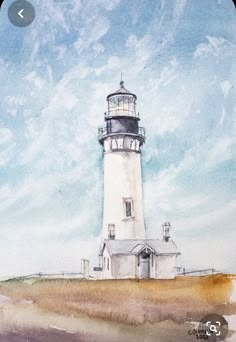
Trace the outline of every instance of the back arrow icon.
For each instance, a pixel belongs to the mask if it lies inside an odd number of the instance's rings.
[[[18,13],[19,16],[23,19],[24,18],[22,14],[24,10],[25,9],[21,9]]]

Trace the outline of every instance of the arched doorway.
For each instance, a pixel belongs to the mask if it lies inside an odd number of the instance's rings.
[[[140,278],[150,278],[150,255],[151,255],[149,251],[147,250],[145,250],[141,252],[139,256],[140,275]]]

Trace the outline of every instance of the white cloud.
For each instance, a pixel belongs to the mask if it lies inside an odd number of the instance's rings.
[[[180,219],[176,219],[175,224],[177,230],[178,228],[178,231],[184,231],[192,229],[199,229],[203,230],[205,228],[210,227],[212,232],[213,231],[217,231],[217,232],[224,226],[224,222],[227,222],[227,218],[231,218],[235,216],[236,211],[235,210],[235,201],[232,200],[223,207],[211,210],[205,214],[194,216],[190,216],[184,217]]]
[[[26,96],[6,96],[4,100],[5,100],[6,105],[12,107],[16,107],[21,106],[25,104],[27,100]]]
[[[230,230],[233,223],[232,218],[235,212],[235,203],[227,194],[227,190],[222,189],[217,187],[208,193],[207,187],[201,186],[202,193],[197,192],[194,183],[189,182],[188,186],[183,183],[180,185],[179,179],[188,173],[197,182],[205,179],[206,175],[212,173],[212,170],[225,161],[233,158],[233,149],[234,139],[229,136],[224,136],[217,139],[210,139],[197,145],[186,151],[185,155],[179,163],[160,170],[156,170],[156,174],[148,179],[144,184],[144,199],[145,213],[150,234],[156,234],[157,227],[160,227],[164,220],[172,220],[177,229],[181,231],[186,232],[193,228],[196,232],[204,227],[212,227],[218,224],[225,224],[227,218],[231,218],[231,226],[228,227]]]
[[[13,135],[12,131],[9,128],[3,127],[1,128],[0,129],[0,147],[1,145],[0,154],[0,166],[6,166],[7,163],[13,158],[15,146],[16,146],[15,142],[13,140]]]
[[[0,201],[3,201],[8,198],[12,195],[11,189],[10,189],[9,185],[5,185],[1,187],[0,188]]]
[[[92,268],[94,264],[94,251],[98,249],[99,245],[99,240],[93,237],[92,239],[82,239],[75,241],[44,241],[39,243],[35,241],[25,244],[13,240],[11,244],[10,248],[1,243],[0,248],[0,277],[9,276],[16,276],[42,272],[49,273],[74,272],[79,273],[81,270],[81,258],[85,258],[90,260],[90,272],[93,273]]]
[[[71,9],[71,13],[74,15],[78,13],[81,8],[82,2],[79,0],[74,0],[72,1],[73,9]]]
[[[222,111],[221,116],[219,122],[218,122],[216,127],[217,127],[221,126],[225,119],[226,113],[225,108],[222,104]]]
[[[68,71],[53,89],[49,102],[43,110],[39,118],[34,118],[27,121],[26,124],[28,129],[29,145],[21,156],[19,163],[22,165],[26,164],[32,161],[41,151],[45,151],[45,148],[54,137],[57,132],[57,127],[63,119],[68,127],[68,133],[72,128],[75,132],[76,127],[72,127],[70,122],[67,119],[67,113],[72,111],[78,103],[78,99],[70,88],[70,83],[77,78],[84,78],[89,72],[89,68],[86,68],[82,65],[78,65]]]
[[[61,45],[63,46],[58,46],[55,48],[55,52],[57,56],[56,59],[59,61],[64,60],[66,52],[67,52],[67,50],[66,46]]]
[[[216,139],[212,138],[207,139],[202,142],[197,144],[186,151],[184,157],[175,168],[175,175],[177,175],[183,171],[196,169],[203,172],[209,172],[209,168],[214,168],[223,162],[232,158],[233,158],[233,151],[234,139],[230,136],[222,136]]]
[[[95,69],[94,72],[95,70],[96,75],[101,75],[104,71],[108,71],[117,70],[120,66],[120,60],[117,56],[113,56],[109,58],[107,64],[104,65],[100,67]]]
[[[70,92],[71,91],[65,90],[64,91],[60,97],[61,105],[66,108],[65,109],[69,111],[73,109],[74,107],[78,102],[78,101],[77,97]]]
[[[230,81],[228,80],[224,80],[226,81],[221,82],[221,88],[225,99],[226,98],[227,98],[228,95],[232,87],[232,85]]]
[[[24,77],[24,79],[33,83],[35,87],[39,89],[40,90],[45,85],[46,81],[44,80],[39,76],[37,74],[35,71],[33,71],[31,72]]]
[[[0,152],[0,166],[6,166],[12,159],[13,158],[16,145],[14,142],[12,143],[8,146],[8,147],[1,151]]]
[[[46,227],[47,225],[47,212],[51,210],[51,202],[56,205],[58,196],[60,196],[60,204],[65,196],[61,194],[61,189],[66,189],[71,185],[78,189],[78,183],[83,179],[83,184],[87,184],[87,191],[79,194],[78,198],[83,200],[83,206],[80,205],[80,218],[82,221],[82,217],[86,217],[86,220],[91,220],[91,213],[93,209],[96,211],[96,208],[91,209],[90,207],[90,216],[86,207],[94,199],[100,186],[99,180],[95,177],[99,177],[94,170],[92,175],[88,170],[94,169],[94,162],[92,159],[89,163],[85,155],[80,160],[78,166],[71,168],[67,171],[57,168],[57,172],[53,173],[47,170],[47,166],[44,160],[37,163],[36,166],[36,170],[40,168],[40,162],[42,162],[43,175],[34,171],[31,175],[27,176],[14,186],[6,185],[0,188],[0,212],[4,213],[7,210],[11,209],[15,212],[11,214],[11,218],[17,217],[23,213],[26,213],[30,219],[30,211],[35,208],[39,209],[43,208],[44,212],[44,216],[41,220],[41,226],[46,219]],[[53,216],[59,229],[61,218],[57,221],[57,216]],[[86,230],[87,225],[83,222],[81,229]],[[63,206],[63,212],[67,212],[69,208]],[[18,209],[13,209],[13,206]]]
[[[203,232],[201,238],[196,238],[192,239],[186,238],[178,240],[178,246],[182,253],[183,261],[183,265],[189,269],[199,269],[214,268],[218,271],[225,272],[235,272],[236,255],[236,251],[235,244],[231,242],[236,240],[236,235],[234,231],[228,232],[222,224],[221,232],[215,232],[213,231],[209,234]]]
[[[95,43],[92,48],[96,57],[104,52],[105,50],[104,46],[100,43],[96,42]]]
[[[223,162],[229,160],[233,157],[233,150],[234,140],[232,137],[228,136],[222,136],[212,147],[208,152],[207,165],[209,167],[214,166],[214,167]]]
[[[153,23],[152,23],[155,28],[155,39],[157,35],[161,39],[161,43],[155,47],[156,52],[162,51],[169,46],[169,45],[174,39],[177,31],[186,7],[187,0],[176,0],[174,3],[172,11],[173,11],[171,17],[168,6],[170,1],[161,1],[161,18],[158,12],[156,16]]]
[[[132,34],[128,38],[126,42],[126,46],[130,49],[132,54],[132,58],[129,63],[131,67],[128,71],[127,73],[128,77],[134,77],[134,73],[136,72],[136,74],[142,70],[145,66],[148,60],[153,53],[153,37],[149,34],[144,34],[142,38],[138,39],[136,35]]]
[[[175,2],[174,13],[175,17],[179,18],[182,14],[186,5],[187,1],[188,0],[178,0],[176,1]]]
[[[120,2],[120,0],[115,0],[109,1],[111,0],[100,0],[99,5],[103,6],[106,10],[110,11],[115,9],[118,5]]]
[[[17,113],[17,109],[7,109],[7,112],[10,116],[15,117],[16,117]]]
[[[84,27],[80,30],[80,35],[77,40],[74,44],[74,47],[78,50],[76,51],[80,54],[85,50],[89,48],[90,46],[98,41],[108,32],[110,28],[110,24],[109,20],[105,17],[101,16],[97,16],[93,22],[91,27],[91,22],[87,22]],[[88,29],[88,24],[90,27],[90,29]],[[88,17],[86,20],[88,21]]]
[[[196,50],[194,53],[194,57],[209,56],[218,56],[222,53],[227,54],[231,54],[232,52],[232,48],[235,48],[234,44],[233,44],[224,38],[220,37],[206,36],[208,43],[202,43],[198,45]]]
[[[174,181],[177,173],[177,169],[172,166],[170,168],[159,171],[156,176],[144,183],[144,196],[146,216],[150,218],[155,216],[157,216],[157,210],[161,209],[162,211],[169,212],[172,208],[171,198],[176,191],[176,184],[172,181]]]
[[[13,135],[10,129],[6,128],[0,128],[0,145],[8,143],[12,140],[13,136]]]
[[[25,96],[6,96],[3,101],[4,106],[6,109],[5,108],[6,113],[10,115],[10,116],[15,118],[17,116],[18,110],[22,108],[26,103],[26,101],[27,101]]]
[[[41,21],[37,21],[29,33],[25,38],[24,42],[25,48],[30,51],[30,62],[42,67],[45,61],[42,57],[47,49],[51,55],[52,50],[57,54],[57,60],[66,65],[66,58],[70,57],[74,58],[77,49],[77,57],[89,49],[94,47],[97,53],[101,52],[102,45],[97,45],[99,41],[108,31],[110,27],[109,13],[115,9],[119,3],[119,0],[111,1],[103,0],[98,2],[88,1],[82,5],[79,0],[69,0],[65,2],[56,2],[52,0],[47,0],[49,1],[40,3],[40,11],[44,14]],[[68,48],[66,41],[70,43],[70,47]],[[47,34],[44,32],[46,27]],[[50,20],[53,16],[53,21]],[[66,44],[61,44],[62,42]]]
[[[178,68],[179,64],[175,57],[174,59],[170,60],[169,65],[164,67],[161,71],[160,76],[156,81],[155,79],[155,90],[158,91],[161,86],[165,86],[168,85],[177,78],[178,72]]]
[[[198,193],[190,194],[184,197],[179,197],[177,203],[176,201],[176,206],[177,210],[179,210],[187,212],[192,209],[197,209],[200,205],[201,207],[207,204],[209,204],[209,200],[212,200],[212,196],[208,194],[206,194],[202,192],[203,193]]]

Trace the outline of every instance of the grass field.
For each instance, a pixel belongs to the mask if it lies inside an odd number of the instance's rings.
[[[230,299],[233,291],[233,277],[221,274],[201,277],[179,277],[174,280],[108,280],[104,281],[62,280],[51,280],[35,279],[4,282],[0,283],[0,295],[4,298],[10,298],[2,303],[5,308],[4,325],[7,330],[8,320],[14,316],[14,312],[18,312],[18,324],[21,319],[21,313],[24,317],[34,308],[37,312],[38,318],[28,326],[33,326],[44,317],[57,317],[56,322],[66,321],[68,326],[73,326],[71,322],[77,319],[84,320],[84,325],[93,320],[99,332],[99,323],[101,329],[103,322],[109,326],[103,325],[102,335],[106,334],[106,330],[118,324],[123,327],[137,327],[136,332],[142,327],[152,324],[152,330],[155,324],[164,325],[168,321],[174,326],[176,331],[189,321],[199,321],[206,313],[217,313],[221,315],[236,315],[236,303],[232,303]],[[28,328],[26,319],[22,316],[22,325],[24,329]],[[99,337],[90,340],[99,341]],[[86,341],[85,337],[77,340]],[[41,324],[41,328],[48,327]],[[107,341],[112,341],[110,336]],[[37,314],[32,311],[31,315]],[[31,316],[28,321],[33,320]]]

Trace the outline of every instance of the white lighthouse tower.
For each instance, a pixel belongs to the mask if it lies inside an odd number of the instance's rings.
[[[141,165],[141,147],[145,141],[145,129],[139,126],[140,118],[136,111],[136,95],[125,89],[123,80],[121,81],[119,90],[107,96],[108,110],[105,114],[105,127],[99,128],[99,142],[103,145],[104,155],[104,195],[103,218],[103,226],[102,233],[103,239],[107,239],[109,235],[113,234],[116,239],[141,239],[145,238],[145,230],[142,203],[142,188]]]
[[[99,133],[98,140],[103,147],[104,161],[104,200],[103,207],[102,242],[99,254],[99,266],[94,268],[96,278],[105,279],[146,278],[175,278],[175,270],[176,258],[179,253],[176,246],[165,229],[163,235],[163,240],[145,238],[145,228],[142,203],[141,148],[145,141],[145,132],[144,128],[139,126],[140,119],[139,115],[136,111],[136,95],[127,90],[124,86],[124,82],[121,81],[119,90],[107,96],[108,110],[105,114],[105,126],[99,128]]]

